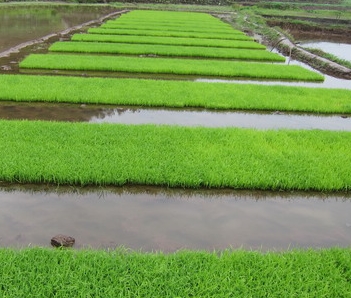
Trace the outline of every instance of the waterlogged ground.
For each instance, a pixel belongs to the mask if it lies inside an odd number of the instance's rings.
[[[86,22],[92,20],[97,19],[106,14],[107,14],[113,10],[108,7],[86,6],[84,7],[64,5],[54,6],[32,6],[32,8],[28,6],[14,5],[10,6],[0,6],[0,53],[20,44],[32,40],[57,32],[62,31],[69,28]]]
[[[351,203],[350,196],[297,193],[282,193],[230,191],[197,191],[173,190],[157,188],[81,189],[66,188],[24,187],[4,187],[0,192],[0,246],[11,246],[20,247],[29,245],[49,246],[51,237],[59,233],[63,233],[76,237],[76,247],[112,248],[121,245],[143,251],[161,250],[169,252],[184,248],[193,249],[224,249],[230,247],[240,247],[265,250],[284,249],[291,247],[317,247],[346,246],[350,244],[351,230]]]
[[[230,190],[214,191],[205,190],[199,191],[171,190],[159,188],[106,188],[102,189],[56,188],[33,185],[21,186],[3,186],[0,190],[0,246],[49,245],[52,236],[61,233],[76,237],[76,247],[113,247],[122,245],[135,249],[172,251],[183,248],[196,249],[223,249],[231,246],[258,249],[285,249],[289,247],[310,247],[349,246],[351,237],[351,198],[349,194],[332,194],[247,192]],[[351,130],[351,119],[345,115],[317,116],[297,114],[232,112],[226,112],[192,109],[182,111],[174,109],[143,109],[139,107],[114,107],[81,105],[2,102],[0,106],[0,119],[29,119],[125,123],[129,124],[146,123],[188,125],[249,127],[265,129],[272,128]],[[63,16],[61,12],[47,9],[35,11],[33,19],[30,14],[0,13],[0,52],[18,44],[97,18],[102,15],[89,15],[81,20],[82,13]],[[351,89],[351,81],[337,79],[327,76],[325,82],[316,84],[296,83],[303,86]],[[9,64],[13,73],[19,73],[16,64],[23,52],[7,57],[5,68],[0,57],[0,73],[9,73]],[[48,45],[43,45],[39,50],[45,50]],[[219,79],[218,83],[230,83]],[[268,85],[272,82],[256,82]],[[286,61],[292,64],[299,63],[295,61]]]
[[[298,129],[313,129],[334,130],[351,131],[351,117],[347,115],[319,115],[297,114],[285,114],[278,111],[262,113],[230,111],[232,112],[215,111],[199,109],[155,109],[139,107],[111,107],[92,105],[79,105],[65,104],[0,102],[0,119],[50,120],[61,121],[82,121],[96,123],[148,124],[157,124],[191,126],[220,127],[236,127],[266,129],[277,129],[281,128]]]

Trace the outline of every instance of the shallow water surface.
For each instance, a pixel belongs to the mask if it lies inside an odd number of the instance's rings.
[[[24,42],[36,39],[55,32],[58,32],[85,22],[96,19],[112,11],[112,7],[102,6],[89,6],[67,5],[45,5],[39,6],[35,5],[31,6],[11,5],[13,6],[0,6],[0,53]]]
[[[334,55],[341,59],[346,60],[351,62],[351,44],[343,43],[332,42],[322,41],[315,41],[311,40],[313,41],[304,41],[300,44],[304,47],[309,48],[321,49],[323,51]]]
[[[147,188],[143,190],[124,188],[92,190],[76,189],[55,189],[34,188],[30,191],[23,188],[5,188],[0,191],[0,246],[9,246],[20,247],[30,245],[50,246],[50,238],[59,233],[67,234],[76,238],[76,247],[112,248],[122,245],[132,249],[172,251],[180,249],[204,249],[208,250],[238,247],[257,249],[286,249],[290,247],[314,247],[347,246],[351,244],[351,196],[277,193],[234,191],[227,190],[219,191],[194,191]]]
[[[64,104],[0,102],[0,119],[16,119],[62,121],[82,121],[96,123],[147,124],[216,127],[235,127],[265,129],[279,129],[283,128],[294,129],[313,129],[336,130],[351,131],[351,117],[347,115],[321,115],[317,116],[305,114],[286,114],[276,111],[263,113],[251,112],[227,111],[221,111],[198,109],[163,109],[139,107],[129,107],[123,106],[117,107],[98,105],[82,105]]]

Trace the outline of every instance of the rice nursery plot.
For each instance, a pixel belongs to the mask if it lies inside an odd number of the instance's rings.
[[[151,55],[177,57],[195,57],[221,59],[229,59],[255,61],[285,62],[285,58],[275,53],[252,49],[235,49],[225,48],[205,47],[166,45],[135,44],[92,42],[86,42],[82,41],[78,42],[71,42],[65,41],[63,42],[55,42],[49,49],[49,51],[54,52],[88,53],[107,54],[117,54],[140,55]]]
[[[2,265],[0,269],[0,297],[30,297],[34,293],[39,297],[115,297],[117,292],[121,297],[266,297],[268,292],[270,297],[349,297],[351,293],[351,285],[349,281],[351,272],[350,264],[351,252],[348,248],[340,248],[313,250],[295,250],[283,252],[261,252],[237,250],[231,250],[220,252],[190,251],[180,251],[171,254],[134,252],[121,248],[114,250],[57,250],[41,248],[27,248],[18,250],[4,248],[0,249],[0,260]]]
[[[226,128],[212,128],[169,126],[101,124],[34,121],[14,121],[0,120],[0,180],[5,182],[28,183],[45,183],[79,185],[120,185],[129,184],[192,188],[231,188],[242,189],[340,191],[351,190],[351,155],[350,150],[351,132],[272,130],[261,131],[250,129]]]
[[[154,31],[171,31],[176,32],[180,31],[181,32],[207,33],[230,34],[228,35],[236,34],[243,35],[243,33],[237,30],[230,28],[213,29],[205,27],[195,27],[190,25],[188,26],[180,26],[176,25],[172,26],[171,24],[165,25],[158,25],[140,24],[132,25],[134,24],[126,25],[115,23],[110,23],[108,22],[101,25],[100,28],[117,29],[141,30],[145,31],[149,30]]]
[[[134,22],[136,20],[151,21],[151,22],[156,20],[159,22],[163,21],[166,22],[195,22],[207,24],[211,25],[214,24],[223,24],[223,22],[207,13],[191,12],[168,11],[152,10],[134,10],[130,12],[122,15],[117,20],[126,21],[130,21]]]
[[[224,77],[248,78],[257,79],[311,81],[323,81],[324,77],[316,72],[308,70],[296,65],[285,65],[262,63],[256,63],[236,61],[203,60],[201,59],[194,60],[188,59],[166,58],[129,57],[117,56],[80,55],[68,54],[31,54],[20,63],[20,68],[25,69],[40,69],[90,71],[105,71],[135,73],[166,74],[207,76]]]
[[[169,45],[194,46],[226,48],[253,49],[259,49],[264,50],[267,48],[265,46],[253,41],[237,40],[208,39],[193,38],[167,37],[128,35],[90,34],[74,34],[71,39],[73,41],[105,42],[118,43],[141,44]]]
[[[100,27],[96,28],[89,28],[87,33],[94,34],[100,34],[123,35],[151,36],[170,37],[178,37],[195,38],[216,39],[239,40],[243,40],[252,41],[252,38],[243,34],[233,32],[232,34],[207,33],[199,32],[184,32],[180,31],[154,30],[146,30],[138,29],[140,30],[122,29],[112,29]]]
[[[316,113],[351,113],[351,90],[284,86],[245,84],[225,84],[182,81],[126,79],[100,78],[91,78],[56,76],[6,75],[0,75],[0,100],[23,101],[40,101],[74,103],[97,104],[131,105],[161,107],[198,107],[212,109],[226,109],[286,111],[294,111]],[[62,86],[69,86],[69,88],[62,88]]]

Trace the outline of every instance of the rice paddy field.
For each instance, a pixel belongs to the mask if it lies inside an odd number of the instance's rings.
[[[279,82],[286,81],[321,82],[325,79],[321,74],[301,66],[284,64],[285,58],[266,49],[251,38],[215,17],[205,13],[136,10],[124,14],[84,33],[72,35],[71,41],[55,42],[47,53],[29,55],[19,64],[21,74],[0,76],[0,101],[32,103],[39,102],[78,104],[82,107],[99,104],[126,106],[178,108],[203,108],[215,110],[238,110],[319,113],[342,115],[347,118],[351,112],[351,90],[257,84],[261,80]],[[327,194],[336,193],[349,194],[351,183],[351,133],[343,131],[308,130],[189,127],[185,125],[133,125],[21,120],[0,119],[0,185],[50,185],[77,188],[133,185],[143,188],[160,187],[184,189],[270,191],[281,193],[303,191],[307,193]],[[282,251],[256,251],[229,249],[220,251],[182,250],[171,252],[138,252],[122,248],[102,250],[53,249],[36,247],[0,249],[0,296],[9,297],[350,297],[351,264],[349,247],[325,248],[317,248]],[[246,83],[220,83],[191,81],[205,77],[252,80]],[[110,73],[97,78],[95,71]],[[140,73],[148,74],[148,79],[138,79]],[[174,75],[173,80],[164,80],[161,76]],[[112,75],[121,73],[129,77],[119,78]],[[73,72],[64,76],[66,70]]]

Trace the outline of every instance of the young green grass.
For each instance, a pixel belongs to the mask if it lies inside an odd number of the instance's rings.
[[[212,109],[266,110],[277,111],[295,111],[315,113],[340,113],[351,114],[351,90],[300,87],[292,86],[284,86],[245,84],[226,84],[183,81],[148,80],[128,79],[98,78],[69,77],[61,76],[2,75],[1,75],[0,76],[0,100],[27,101],[38,101],[95,104],[136,105],[159,107],[198,107]],[[61,86],[70,86],[65,89]]]
[[[85,42],[84,41],[74,42],[66,41],[64,42],[55,42],[49,49],[49,51],[56,52],[87,53],[110,54],[146,55],[151,55],[177,57],[195,57],[204,58],[227,59],[270,62],[285,62],[285,58],[275,53],[252,49],[235,49],[227,48],[205,47],[166,45],[135,44],[121,43]]]
[[[232,28],[227,27],[218,29],[214,28],[215,29],[204,27],[195,27],[191,25],[185,26],[178,26],[177,24],[173,25],[169,24],[165,25],[154,25],[146,23],[147,24],[133,24],[127,25],[116,23],[107,22],[101,25],[100,28],[117,29],[141,30],[146,31],[146,30],[157,31],[185,32],[206,33],[227,34],[231,35],[236,34],[243,35],[242,31],[235,30]]]
[[[286,130],[263,130],[228,128],[209,128],[172,126],[75,123],[34,121],[14,121],[0,120],[0,181],[23,183],[46,183],[76,185],[122,185],[129,184],[192,188],[229,188],[242,189],[285,190],[346,191],[351,189],[351,133],[313,130],[306,131]]]
[[[74,34],[71,39],[73,41],[107,42],[137,44],[170,45],[195,46],[225,48],[257,49],[265,49],[267,48],[263,45],[253,41],[239,40],[206,39],[196,38],[167,37],[128,35],[89,34]]]
[[[12,249],[2,248],[0,252],[0,297],[7,297],[237,297],[241,298],[252,297],[307,297],[311,298],[330,297],[351,297],[351,268],[350,264],[351,252],[350,248],[335,248],[316,250],[295,250],[283,252],[273,252],[263,253],[255,251],[231,250],[219,252],[193,251],[183,251],[167,254],[161,252],[151,253],[136,252],[121,248],[109,251],[97,250],[70,250],[39,248]]]
[[[232,61],[204,60],[179,59],[173,58],[158,58],[111,56],[86,55],[62,54],[31,54],[20,63],[20,68],[37,69],[70,70],[99,71],[138,73],[161,74],[191,75],[202,76],[230,77],[285,80],[310,81],[323,81],[324,77],[317,73],[295,65],[286,65],[244,62]]]
[[[89,28],[87,33],[96,34],[100,34],[123,35],[132,35],[149,36],[172,37],[200,38],[211,39],[216,39],[239,40],[252,40],[252,38],[243,34],[220,34],[216,32],[212,33],[194,32],[171,31],[163,30],[146,30],[138,29],[140,30],[124,29],[115,29],[99,27],[97,28]]]

